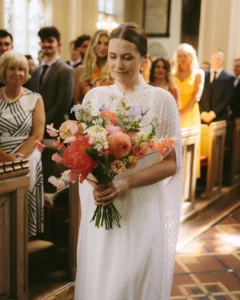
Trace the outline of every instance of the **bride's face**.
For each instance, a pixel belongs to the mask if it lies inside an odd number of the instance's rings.
[[[108,56],[108,62],[111,74],[114,79],[119,82],[124,83],[134,82],[134,80],[138,80],[139,76],[139,73],[144,61],[144,57],[139,53],[134,43],[132,43],[122,39],[117,38],[115,39],[111,39],[109,43]]]

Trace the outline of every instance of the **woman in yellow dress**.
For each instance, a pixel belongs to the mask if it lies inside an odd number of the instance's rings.
[[[181,128],[184,128],[194,126],[201,126],[201,122],[199,106],[198,102],[199,102],[202,94],[204,83],[204,72],[199,67],[198,58],[197,60],[196,52],[192,46],[188,44],[184,43],[178,46],[177,50],[174,55],[173,73],[175,82],[179,90],[180,96],[180,106],[179,110],[180,120],[180,124]],[[199,144],[199,154],[197,168],[197,177],[200,178],[200,142]]]
[[[81,103],[86,93],[91,89],[95,87],[109,85],[113,83],[113,81],[110,76],[107,63],[109,36],[108,32],[104,30],[97,30],[93,36],[90,42],[84,59],[84,64],[76,71],[75,78],[75,90],[74,103],[76,104]]]

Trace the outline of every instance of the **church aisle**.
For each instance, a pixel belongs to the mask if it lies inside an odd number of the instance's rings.
[[[175,262],[175,269],[171,296],[171,300],[178,299],[197,300],[195,299],[204,300],[235,300],[240,299],[240,201],[238,201],[239,205],[236,207],[224,217],[200,235],[193,237],[191,241],[178,251]]]

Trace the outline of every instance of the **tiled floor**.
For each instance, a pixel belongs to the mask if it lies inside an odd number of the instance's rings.
[[[240,207],[239,207],[206,231],[190,242],[177,252],[171,297],[170,299],[205,300],[209,299],[214,300],[236,300],[240,299]]]

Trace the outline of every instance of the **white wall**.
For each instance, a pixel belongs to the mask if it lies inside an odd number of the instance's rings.
[[[232,72],[232,65],[233,59],[240,56],[240,20],[239,16],[240,8],[240,0],[202,0],[201,5],[200,34],[199,32],[199,60],[201,61],[205,60],[209,61],[211,53],[212,53],[219,49],[223,50],[225,54],[225,68],[228,72]]]
[[[171,3],[170,24],[170,36],[167,38],[149,38],[149,47],[151,50],[151,44],[154,43],[161,43],[165,50],[166,56],[165,58],[171,58],[173,53],[176,49],[180,42],[181,32],[181,18],[182,0],[172,0]]]

